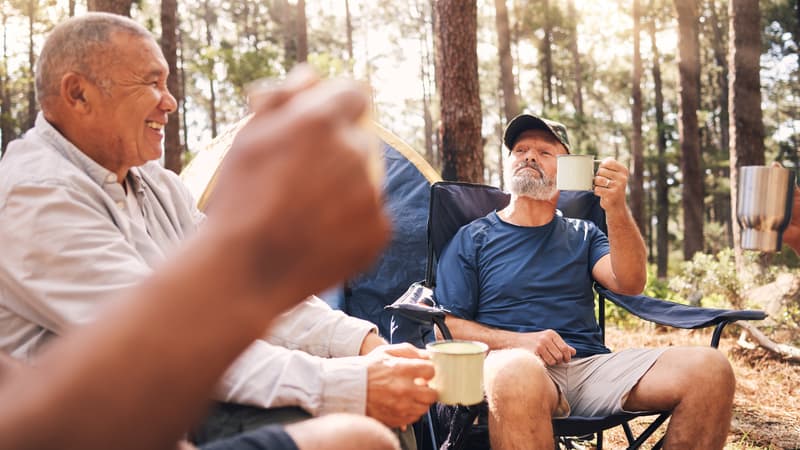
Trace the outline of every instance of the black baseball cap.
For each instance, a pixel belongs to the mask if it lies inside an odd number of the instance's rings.
[[[525,131],[532,130],[541,129],[549,131],[565,148],[568,154],[572,151],[568,139],[566,127],[561,123],[533,115],[529,114],[520,114],[512,119],[505,128],[503,140],[506,147],[510,151],[521,133]]]

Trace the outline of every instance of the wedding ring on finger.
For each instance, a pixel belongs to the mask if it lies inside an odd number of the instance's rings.
[[[605,186],[604,186],[605,188],[609,188],[611,181],[609,178],[606,178]]]

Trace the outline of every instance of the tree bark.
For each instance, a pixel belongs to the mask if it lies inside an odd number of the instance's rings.
[[[730,160],[730,136],[729,107],[729,94],[728,63],[726,55],[726,44],[724,31],[718,15],[716,1],[712,1],[710,5],[710,24],[712,31],[712,48],[715,62],[718,68],[717,75],[715,82],[719,93],[717,97],[716,105],[719,109],[718,119],[720,155],[716,160]],[[723,193],[715,193],[714,206],[725,226],[728,245],[733,246],[734,225],[732,220],[730,196]],[[730,179],[730,165],[717,169],[716,178],[720,180]]]
[[[28,13],[29,25],[28,29],[29,33],[28,59],[29,65],[29,73],[34,75],[35,69],[36,55],[34,45],[34,25],[37,13],[37,0],[28,0]],[[27,94],[28,106],[27,122],[25,129],[33,128],[37,112],[37,107],[34,78],[32,75],[28,81],[28,90]]]
[[[481,106],[479,96],[477,52],[477,7],[476,0],[437,0],[436,5],[436,13],[439,18],[438,29],[441,44],[439,48],[441,76],[441,99],[443,175],[444,180],[463,181],[483,183],[483,151],[481,139]]]
[[[510,30],[506,0],[495,0],[496,16],[496,25],[498,40],[498,53],[500,65],[500,83],[503,94],[503,112],[507,123],[520,112],[519,103],[516,94],[514,83],[513,66],[510,48]]]
[[[74,17],[75,13],[75,0],[69,0],[68,5],[68,17]]]
[[[161,42],[161,48],[167,63],[169,71],[167,82],[167,89],[176,97],[177,105],[181,104],[179,89],[179,75],[177,63],[177,0],[161,0],[161,27],[162,31]],[[176,110],[169,114],[165,130],[164,151],[166,168],[179,174],[182,169],[182,149],[180,141],[180,109],[176,107]]]
[[[632,90],[632,157],[629,183],[631,212],[641,233],[645,233],[644,188],[644,166],[642,128],[642,95],[641,90],[642,66],[640,47],[640,29],[641,15],[640,0],[633,0],[633,64],[631,80]]]
[[[730,151],[731,203],[734,244],[737,258],[737,266],[741,266],[741,244],[740,229],[735,216],[738,202],[738,187],[739,167],[746,165],[763,165],[765,161],[764,134],[761,105],[760,76],[759,72],[761,47],[760,14],[758,0],[730,0],[729,7],[729,109],[731,117],[730,126],[731,146]]]
[[[14,137],[13,126],[11,120],[11,107],[9,87],[10,78],[8,75],[8,62],[7,21],[8,17],[3,10],[2,23],[2,37],[3,41],[2,46],[2,68],[0,68],[0,157],[2,157],[8,145]]]
[[[664,119],[664,110],[663,87],[660,66],[660,55],[657,44],[655,17],[649,23],[650,33],[651,49],[653,56],[652,74],[654,82],[657,137],[656,141],[657,147],[656,194],[656,261],[658,278],[662,279],[666,278],[668,270],[669,241],[668,232],[669,209],[666,155],[666,125]]]
[[[429,30],[427,26],[427,16],[429,9],[426,8],[426,4],[429,5],[426,0],[422,0],[418,5],[420,34],[419,36],[420,54],[420,77],[422,88],[424,131],[424,155],[427,161],[433,163],[436,159],[434,149],[434,131],[433,118],[431,112],[432,99],[434,87],[431,73],[432,71],[432,50],[429,46]]]
[[[87,9],[90,11],[96,11],[107,12],[130,17],[130,12],[133,0],[87,0]]]
[[[346,39],[348,59],[349,66],[352,74],[354,57],[353,48],[353,31],[352,20],[349,3],[349,0],[345,0],[345,9],[346,31]]]
[[[216,104],[216,98],[214,66],[214,61],[209,59],[207,69],[210,95],[209,104],[209,111],[211,126],[211,137],[213,138],[218,135],[218,130]],[[217,21],[208,0],[204,1],[205,7],[204,16],[206,31],[206,43],[210,48],[213,44],[212,31],[212,25]]]
[[[579,123],[583,124],[584,118],[583,96],[582,81],[583,77],[581,60],[578,45],[578,33],[577,28],[578,18],[574,3],[574,0],[569,0],[568,5],[568,13],[572,21],[570,47],[570,51],[572,55],[573,63],[573,74],[575,85],[575,92],[573,98],[573,102]]]
[[[297,0],[297,9],[295,26],[297,42],[297,63],[307,62],[308,58],[307,25],[306,11],[305,4],[305,0]]]
[[[700,104],[700,78],[698,9],[696,0],[675,0],[675,5],[678,15],[678,32],[680,93],[680,117],[679,128],[681,152],[682,190],[682,199],[684,227],[683,253],[685,261],[691,260],[695,253],[703,251],[704,244],[703,227],[704,195],[704,174],[702,164],[699,128],[697,114]]]
[[[544,33],[540,48],[541,54],[542,86],[542,102],[544,106],[543,110],[546,112],[554,103],[553,90],[552,86],[553,76],[552,51],[552,27],[550,15],[550,9],[549,0],[542,0],[544,12],[544,25],[543,29]]]

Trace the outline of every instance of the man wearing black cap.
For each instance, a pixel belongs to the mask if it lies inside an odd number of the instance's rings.
[[[444,250],[438,264],[436,298],[450,313],[446,320],[455,338],[485,341],[492,349],[485,362],[485,387],[488,404],[491,446],[495,450],[518,448],[553,449],[552,417],[607,415],[624,411],[673,410],[664,449],[722,449],[729,427],[735,381],[727,358],[714,348],[630,349],[613,353],[604,346],[594,314],[593,281],[621,294],[640,294],[646,283],[646,249],[625,200],[628,170],[612,158],[603,159],[594,177],[594,192],[606,214],[608,238],[590,221],[565,218],[557,214],[556,159],[571,150],[565,126],[559,123],[525,113],[513,119],[504,132],[504,142],[510,152],[505,176],[512,195],[509,205],[462,228]]]

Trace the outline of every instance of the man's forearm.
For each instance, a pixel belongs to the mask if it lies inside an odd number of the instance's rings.
[[[10,380],[2,392],[5,405],[14,405],[15,412],[0,410],[0,433],[10,445],[16,430],[27,429],[28,420],[39,416],[38,442],[31,442],[30,435],[22,435],[12,448],[44,448],[57,441],[63,442],[63,448],[99,448],[97,442],[115,443],[115,448],[157,448],[165,442],[175,442],[199,415],[218,377],[243,348],[263,331],[269,320],[290,305],[290,301],[278,297],[266,300],[264,290],[251,290],[252,283],[243,283],[236,273],[225,273],[219,261],[231,257],[231,247],[219,241],[218,245],[201,245],[183,253],[180,264],[171,265],[128,293],[127,298],[95,324],[66,337],[53,351],[45,352],[37,367],[26,370],[25,376]],[[278,285],[275,289],[279,296],[285,289]],[[197,363],[198,355],[203,355],[203,365]],[[64,414],[65,410],[74,409],[74,413]]]
[[[520,333],[509,331],[496,329],[471,321],[455,317],[447,314],[446,323],[451,333],[455,339],[473,340],[483,342],[487,344],[491,350],[519,347]]]
[[[647,277],[646,267],[647,261],[646,248],[640,232],[630,212],[626,206],[616,211],[606,211],[606,218],[610,250],[611,266],[618,284],[619,293],[634,295],[641,293],[645,286]]]

